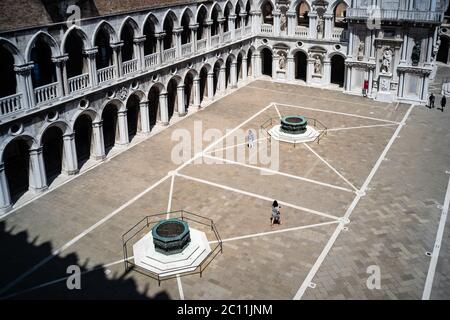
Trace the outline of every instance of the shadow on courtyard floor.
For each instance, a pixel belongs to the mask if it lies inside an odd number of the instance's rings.
[[[101,264],[88,269],[86,261],[81,264],[78,257],[74,252],[63,257],[56,256],[32,274],[7,291],[0,294],[0,299],[95,299],[166,300],[171,298],[164,290],[152,297],[148,295],[149,285],[139,291],[136,281],[123,271],[106,274],[106,268]],[[7,284],[15,279],[26,271],[33,265],[51,255],[53,249],[50,241],[38,245],[36,238],[30,241],[28,234],[25,230],[14,235],[14,230],[7,230],[5,222],[0,221],[0,255],[2,263],[0,263],[0,291]],[[66,282],[69,275],[66,268],[71,265],[79,265],[81,272],[94,269],[96,270],[81,275],[81,290],[68,290]],[[63,280],[28,292],[26,290],[57,279]],[[19,295],[10,296],[15,292],[21,292]],[[120,271],[124,269],[120,263]]]

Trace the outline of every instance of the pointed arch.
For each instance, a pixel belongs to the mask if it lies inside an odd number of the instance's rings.
[[[76,25],[72,25],[68,30],[67,29],[63,37],[61,44],[61,51],[63,54],[67,53],[66,50],[66,45],[69,37],[74,33],[82,42],[85,50],[91,48],[91,43],[89,42],[89,38],[86,34],[81,28]]]
[[[172,20],[174,28],[178,28],[180,23],[178,18],[176,14],[170,9],[167,11],[166,11],[163,17],[162,22],[163,29],[164,29],[164,25],[166,21],[166,20],[170,18]]]
[[[4,38],[0,38],[0,46],[2,47],[9,52],[12,56],[14,60],[14,64],[17,65],[21,65],[25,63],[25,60],[22,54],[16,46],[10,41]]]
[[[120,28],[119,29],[119,33],[117,33],[121,36],[125,26],[127,25],[131,26],[134,32],[135,36],[135,37],[142,36],[142,32],[141,29],[138,24],[132,17],[128,16],[122,21]]]
[[[161,32],[162,30],[162,26],[160,22],[156,16],[152,13],[148,13],[144,20],[142,27],[142,30],[144,30],[145,26],[148,22],[151,22],[153,25],[156,33],[157,32]]]
[[[118,42],[118,37],[116,32],[114,28],[107,21],[103,20],[95,27],[92,37],[92,46],[95,46],[95,42],[98,34],[100,30],[104,29],[109,36],[110,43],[114,43]]]
[[[28,62],[32,61],[31,60],[31,52],[37,40],[41,39],[42,40],[48,45],[51,51],[52,57],[56,57],[60,55],[61,53],[59,46],[55,39],[49,34],[48,33],[43,31],[39,31],[31,38],[27,45],[25,52],[25,56]]]
[[[213,14],[213,13],[216,9],[217,13],[217,17],[219,18],[222,18],[223,16],[223,11],[220,5],[216,2],[214,2],[214,3],[211,7],[208,17],[209,20],[212,20]]]
[[[208,17],[208,11],[207,7],[203,4],[202,4],[199,6],[198,7],[195,14],[195,21],[199,20],[198,19],[199,14],[201,10],[205,10],[207,14],[206,13],[206,17]]]

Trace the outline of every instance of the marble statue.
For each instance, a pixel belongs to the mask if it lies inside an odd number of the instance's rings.
[[[284,70],[286,67],[286,53],[282,52],[281,54],[280,52],[279,64],[279,68],[280,70]]]
[[[413,66],[417,66],[420,60],[420,52],[421,54],[420,42],[416,42],[414,46],[412,51],[411,58],[412,64]]]
[[[287,26],[287,22],[285,14],[282,14],[280,20],[280,29],[281,31],[285,31]]]
[[[317,74],[321,74],[321,66],[322,66],[320,58],[317,56],[315,57],[314,66],[314,73]]]
[[[364,53],[365,45],[363,41],[360,41],[360,42],[358,46],[358,54],[357,58],[359,61],[363,60],[364,56]]]
[[[391,67],[392,55],[393,53],[390,47],[389,47],[384,50],[381,65],[381,70],[379,70],[383,73],[390,73],[391,71]]]

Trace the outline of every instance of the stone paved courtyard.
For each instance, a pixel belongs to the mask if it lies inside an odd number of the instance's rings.
[[[200,299],[421,299],[431,259],[426,253],[433,251],[449,179],[450,149],[449,113],[406,104],[385,104],[335,91],[263,81],[254,81],[171,126],[13,212],[1,221],[3,232],[0,252],[3,259],[0,281],[0,296],[14,298],[115,298]],[[168,280],[161,283],[134,272],[124,272],[121,236],[144,216],[167,211],[182,209],[213,219],[223,240],[223,252],[214,260],[201,277],[195,275]],[[293,145],[280,142],[278,164],[264,163],[259,154],[234,141],[221,145],[203,141],[203,156],[182,166],[171,161],[171,152],[178,142],[170,138],[177,129],[186,129],[193,135],[200,120],[203,131],[216,128],[223,134],[232,129],[258,131],[258,149],[275,152],[277,143],[267,143],[260,126],[270,118],[299,113],[318,120],[328,128],[327,134],[317,143]],[[450,299],[450,223],[447,219],[431,294],[432,299]],[[67,266],[78,263],[86,273],[82,276],[82,291],[66,289]],[[281,226],[270,227],[270,205],[273,198],[281,202],[284,220]],[[377,265],[381,272],[381,289],[369,290],[366,284],[368,278],[367,267]],[[226,163],[207,164],[211,159],[226,158]],[[191,157],[200,151],[193,144]],[[238,155],[243,149],[244,157],[239,160]]]

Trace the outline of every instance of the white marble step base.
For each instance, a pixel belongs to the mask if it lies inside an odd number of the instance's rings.
[[[153,242],[153,238],[151,232],[149,233],[133,245],[134,263],[138,266],[164,277],[184,273],[194,271],[208,255],[211,251],[207,237],[203,232],[190,228],[190,233],[191,241],[187,247],[180,253],[171,255],[166,255],[156,251]]]
[[[277,125],[268,131],[271,137],[276,140],[284,142],[293,143],[298,143],[309,142],[313,141],[318,137],[320,133],[317,130],[310,126],[307,126],[307,130],[302,134],[289,134],[281,131],[281,125]]]

